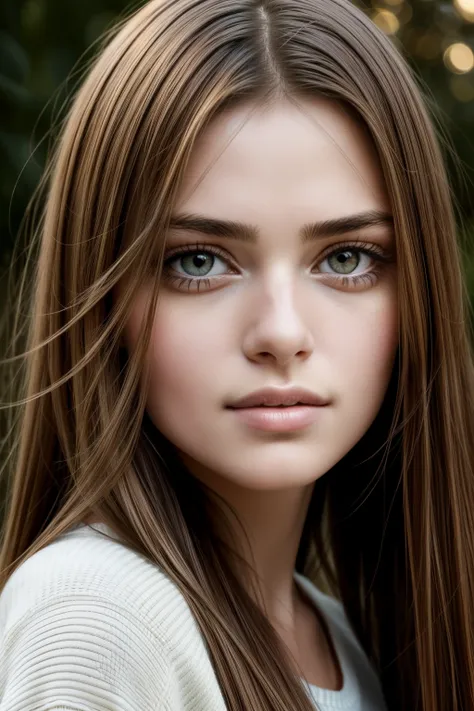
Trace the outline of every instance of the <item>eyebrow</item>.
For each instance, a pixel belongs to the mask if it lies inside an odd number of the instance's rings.
[[[257,226],[236,221],[218,219],[203,215],[188,213],[183,213],[172,216],[169,229],[184,230],[217,237],[233,239],[251,243],[257,243],[260,231]],[[299,232],[302,244],[310,242],[317,239],[345,234],[373,226],[384,226],[393,227],[393,216],[383,211],[373,210],[365,212],[318,222],[306,223]]]

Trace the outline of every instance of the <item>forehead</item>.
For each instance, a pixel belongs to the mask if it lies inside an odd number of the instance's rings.
[[[390,209],[378,156],[366,129],[341,104],[319,97],[297,101],[281,100],[267,107],[247,103],[221,113],[211,121],[196,142],[177,200],[177,207],[202,212],[217,217],[241,219],[244,213],[255,221],[268,219],[288,221],[289,212],[311,211],[309,218],[330,219],[342,214],[373,209]]]

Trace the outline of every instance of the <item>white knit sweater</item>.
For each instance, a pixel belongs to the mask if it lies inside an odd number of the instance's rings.
[[[0,597],[0,711],[226,711],[226,706],[200,631],[181,593],[158,567],[120,543],[111,529],[103,524],[88,526],[80,524],[24,562],[9,579]],[[322,593],[307,579],[295,573],[295,578],[325,617],[343,673],[343,689],[337,692],[304,684],[319,711],[385,711],[378,680],[350,629],[340,604]],[[103,532],[114,537],[111,541]]]

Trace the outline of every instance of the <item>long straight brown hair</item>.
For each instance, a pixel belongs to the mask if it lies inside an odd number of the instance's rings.
[[[165,237],[174,200],[197,136],[218,112],[241,101],[323,96],[336,100],[367,127],[380,157],[394,216],[398,264],[399,346],[392,379],[378,417],[356,447],[315,485],[297,559],[297,570],[315,581],[325,581],[341,599],[357,635],[380,675],[389,710],[464,711],[474,707],[474,478],[473,371],[466,297],[449,188],[435,133],[412,74],[391,42],[349,0],[152,0],[110,32],[73,101],[40,188],[46,200],[33,234],[33,278],[23,278],[14,330],[28,329],[24,351],[4,365],[21,363],[22,389],[11,410],[12,435],[8,442],[10,474],[2,540],[0,591],[19,564],[92,512],[115,529],[126,544],[154,561],[181,590],[200,627],[228,708],[232,711],[308,711],[312,706],[273,629],[235,571],[234,556],[216,533],[213,497],[179,462],[172,445],[152,425],[145,410],[146,384],[140,374],[158,296]],[[151,274],[155,287],[139,348],[129,356],[122,344],[123,329],[135,292]]]

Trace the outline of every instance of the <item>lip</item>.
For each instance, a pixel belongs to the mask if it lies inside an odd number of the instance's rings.
[[[270,407],[266,406],[256,407],[248,407],[230,408],[236,417],[244,424],[253,429],[270,432],[292,432],[307,428],[318,420],[324,410],[324,406],[304,405],[295,405],[297,406],[277,407]]]
[[[289,407],[294,406],[312,406],[321,407],[329,404],[329,401],[307,389],[299,387],[283,388],[272,388],[270,387],[255,391],[226,406],[231,409],[276,407],[283,406]]]

